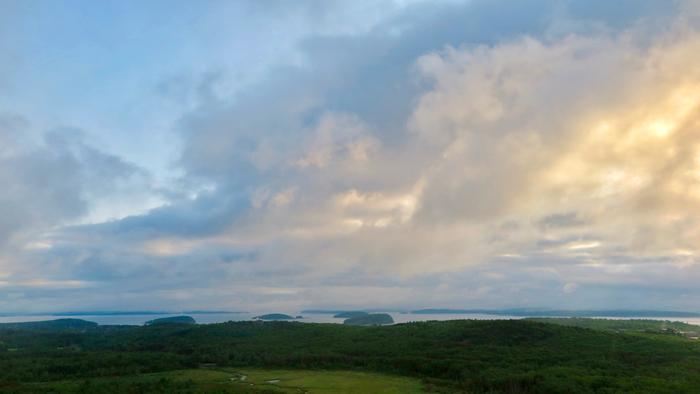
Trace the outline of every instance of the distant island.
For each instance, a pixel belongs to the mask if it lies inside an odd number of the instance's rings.
[[[190,316],[176,316],[160,318],[147,321],[144,325],[149,326],[161,325],[170,324],[196,324],[195,319]]]
[[[434,308],[416,310],[409,312],[415,314],[484,314],[504,316],[531,317],[700,317],[700,313],[679,311],[641,310],[559,310],[537,309],[518,308],[508,309],[444,309]]]
[[[48,312],[0,312],[0,317],[31,316],[126,316],[149,315],[166,315],[181,314],[185,315],[198,314],[243,314],[249,312],[239,311],[202,310],[168,311],[113,311],[98,311],[70,311]]]
[[[144,315],[156,315],[173,314],[173,312],[161,311],[68,311],[66,312],[59,312],[49,313],[46,315],[55,316],[121,316]]]
[[[376,313],[370,314],[367,313],[363,314],[348,318],[342,324],[351,325],[369,326],[380,325],[384,325],[393,324],[394,322],[393,318],[389,314],[383,313]]]
[[[286,314],[278,313],[273,313],[271,314],[266,314],[258,316],[253,317],[253,319],[260,320],[293,320],[296,318],[294,317]],[[301,316],[296,317],[301,319]]]
[[[615,309],[603,310],[575,310],[555,309],[533,308],[512,308],[498,309],[476,308],[469,309],[433,308],[424,308],[426,309],[408,310],[397,310],[393,312],[405,314],[479,314],[501,316],[526,317],[621,317],[658,318],[662,317],[677,318],[700,317],[700,313],[696,312],[680,311],[648,310]],[[364,308],[360,310],[318,309],[311,309],[303,310],[302,313],[313,314],[329,314],[335,317],[350,317],[350,314],[356,314],[380,312],[392,312],[387,310],[368,309]]]
[[[230,314],[247,313],[245,312],[210,310],[192,310],[190,311],[78,311],[58,312],[46,314],[52,316],[119,316],[142,315],[164,315],[181,314],[185,315],[196,314]]]

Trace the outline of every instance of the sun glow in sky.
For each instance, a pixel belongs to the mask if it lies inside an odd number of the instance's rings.
[[[609,309],[622,308],[699,310],[700,247],[700,8],[694,0],[364,1],[123,1],[119,2],[0,0],[0,303],[0,312],[114,309],[174,309],[297,310],[305,308],[536,307]]]

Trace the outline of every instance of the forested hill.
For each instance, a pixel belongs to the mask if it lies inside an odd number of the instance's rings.
[[[12,330],[0,330],[0,391],[6,392],[27,387],[28,382],[79,379],[102,376],[120,376],[212,366],[237,368],[352,369],[418,377],[428,384],[448,391],[546,393],[628,392],[673,393],[694,392],[700,385],[700,348],[697,341],[660,333],[618,333],[521,320],[477,321],[460,321],[424,322],[371,327],[311,323],[250,321],[203,325],[167,325],[114,328],[100,327],[83,332],[63,332]]]

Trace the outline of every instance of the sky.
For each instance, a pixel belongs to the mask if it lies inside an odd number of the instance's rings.
[[[435,0],[333,1],[235,0],[175,1],[0,0],[0,313],[105,310],[199,310],[294,311],[311,308],[465,308],[666,309],[700,311],[700,37],[700,3],[694,0]]]

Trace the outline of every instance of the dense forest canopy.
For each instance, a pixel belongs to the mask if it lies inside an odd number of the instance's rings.
[[[371,327],[331,324],[251,321],[201,325],[99,326],[83,331],[61,328],[40,331],[22,328],[0,330],[0,388],[4,391],[23,390],[29,382],[45,382],[131,376],[147,373],[201,368],[205,366],[235,368],[286,368],[310,370],[350,370],[371,371],[419,378],[426,384],[446,391],[558,393],[617,392],[691,392],[700,386],[700,343],[664,329],[662,321],[654,329],[648,323],[626,323],[631,326],[640,324],[639,329],[619,332],[613,330],[580,328],[575,325],[604,323],[579,320],[546,322],[523,320],[474,321],[468,320],[422,322]]]

